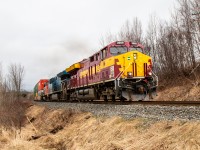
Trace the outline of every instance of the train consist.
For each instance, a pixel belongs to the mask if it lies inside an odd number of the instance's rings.
[[[58,100],[74,101],[93,100],[101,100],[107,101],[111,100],[114,101],[118,100],[122,101],[129,100],[145,100],[152,99],[158,85],[158,79],[156,75],[152,72],[152,60],[150,56],[144,54],[144,48],[141,44],[137,43],[127,42],[121,41],[117,41],[108,45],[88,58],[81,61],[73,64],[67,68],[63,71],[59,73],[54,77],[50,79],[42,79],[35,85],[34,90],[34,94],[35,100],[51,100],[54,96]]]

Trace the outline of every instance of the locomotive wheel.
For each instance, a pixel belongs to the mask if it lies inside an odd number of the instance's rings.
[[[122,92],[120,92],[119,95],[120,102],[124,102],[125,100],[126,99],[122,96]]]
[[[156,98],[157,95],[158,97],[156,89],[150,89],[148,94],[149,98],[149,100],[154,100],[152,99]]]
[[[124,102],[126,100],[121,94],[120,98],[120,102]]]
[[[57,94],[57,99],[60,100],[61,100],[61,95],[59,94]]]
[[[46,96],[44,96],[44,100],[47,101],[48,101],[48,97]]]
[[[116,95],[112,95],[112,102],[115,102],[116,101],[115,96]]]
[[[43,96],[41,96],[39,97],[40,101],[43,101]]]
[[[52,98],[52,95],[49,95],[48,97],[48,101],[49,99],[51,102]]]
[[[120,101],[123,102],[126,100],[122,97],[120,97]]]
[[[104,101],[107,102],[108,102],[107,95],[102,96],[104,97]]]

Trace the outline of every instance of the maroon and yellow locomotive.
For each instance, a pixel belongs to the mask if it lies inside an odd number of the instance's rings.
[[[50,99],[53,95],[57,95],[57,99],[64,99],[69,101],[76,100],[96,100],[103,99],[106,101],[110,100],[114,101],[118,99],[122,101],[127,100],[145,100],[153,98],[153,94],[157,87],[158,79],[156,75],[152,71],[152,60],[150,56],[144,54],[144,48],[141,44],[137,43],[127,42],[122,41],[118,41],[110,44],[103,48],[87,59],[83,59],[83,60],[72,65],[62,72],[55,77],[50,79],[45,85],[44,89],[42,89],[43,93],[41,92],[42,99]]]
[[[126,100],[143,100],[148,99],[153,97],[153,93],[156,89],[158,80],[156,75],[152,71],[152,61],[151,57],[143,53],[143,47],[141,44],[129,42],[118,41],[110,44],[88,58],[81,61],[70,66],[66,70],[71,76],[70,80],[62,83],[62,94],[64,99],[71,100],[97,100],[101,98],[107,101],[110,99],[114,102],[117,98],[123,101]]]

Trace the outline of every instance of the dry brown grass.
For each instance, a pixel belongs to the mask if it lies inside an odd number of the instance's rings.
[[[17,128],[21,128],[24,125],[26,109],[32,105],[30,101],[26,100],[20,99],[19,100],[14,98],[14,96],[7,94],[7,96],[0,99],[0,126],[5,126],[3,127],[9,129],[13,127]]]
[[[187,100],[194,101],[199,101],[200,99],[200,79],[197,75],[195,78],[193,77],[190,78],[181,76],[182,77],[177,77],[173,79],[169,80],[161,80],[158,89],[158,95],[155,100],[159,100],[170,101],[168,100],[175,101],[189,101]]]
[[[0,141],[3,146],[0,148],[9,149],[18,149],[22,150],[31,149],[51,149],[62,150],[66,149],[75,150],[119,150],[123,149],[130,150],[136,150],[140,149],[144,150],[177,149],[181,150],[184,149],[200,149],[200,122],[198,121],[191,122],[181,121],[169,121],[151,122],[147,119],[140,118],[131,120],[125,120],[119,117],[106,118],[100,117],[94,117],[89,113],[80,113],[72,111],[54,110],[50,110],[43,107],[33,106],[29,110],[26,115],[31,119],[31,124],[28,120],[26,126],[22,130],[21,134],[19,134],[14,138],[6,131],[1,132],[1,136]],[[58,126],[63,126],[55,132],[50,132],[54,129],[58,128]]]

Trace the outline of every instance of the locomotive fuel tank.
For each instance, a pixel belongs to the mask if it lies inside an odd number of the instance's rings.
[[[93,88],[90,88],[86,89],[82,89],[77,91],[77,98],[80,100],[95,100],[96,96],[95,98],[95,90]]]

